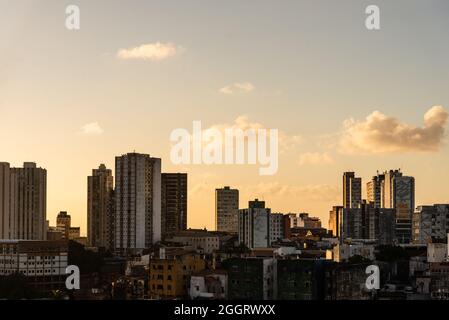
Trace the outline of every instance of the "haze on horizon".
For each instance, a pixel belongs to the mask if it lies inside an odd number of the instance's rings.
[[[377,170],[399,169],[416,178],[416,205],[449,203],[447,126],[449,106],[449,4],[446,0],[417,1],[375,1],[381,12],[381,30],[371,32],[365,28],[365,9],[372,1],[272,1],[156,1],[80,0],[75,2],[81,9],[81,30],[72,32],[65,28],[65,9],[70,1],[0,0],[0,160],[19,166],[29,160],[48,170],[47,217],[54,226],[58,211],[68,211],[72,216],[72,224],[86,232],[87,176],[102,163],[114,170],[114,156],[134,151],[162,158],[163,172],[187,172],[189,181],[188,227],[214,228],[214,190],[227,185],[240,189],[240,207],[246,207],[248,201],[257,198],[265,200],[273,212],[307,212],[322,219],[326,227],[331,206],[341,204],[342,172],[353,171],[364,179],[362,187]],[[170,132],[178,127],[191,131],[194,120],[201,120],[204,128],[257,128],[278,129],[280,133],[279,171],[274,176],[259,176],[258,165],[175,165],[170,162]]]

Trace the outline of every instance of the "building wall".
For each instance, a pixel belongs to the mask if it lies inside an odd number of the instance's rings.
[[[449,232],[449,204],[437,204],[432,206],[419,206],[416,210],[413,216],[413,243],[426,244],[433,239],[446,240]]]
[[[232,189],[229,187],[225,187],[220,189],[216,189],[215,196],[215,204],[216,226],[216,230],[218,231],[236,233],[238,232],[238,222],[239,200],[239,191],[236,189]]]
[[[162,173],[161,177],[162,181],[161,199],[161,214],[162,238],[165,239],[172,236],[178,232],[187,229],[187,173]]]
[[[269,247],[271,243],[270,238],[270,221],[271,209],[265,207],[264,202],[258,201],[257,198],[255,202],[250,202],[248,209],[243,209],[239,210],[239,242],[245,244],[249,249],[258,248],[264,248]]]

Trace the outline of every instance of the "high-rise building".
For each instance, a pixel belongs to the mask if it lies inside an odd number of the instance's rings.
[[[187,229],[187,173],[162,173],[161,208],[162,239],[168,238],[179,232]]]
[[[384,207],[383,202],[383,192],[382,192],[384,184],[385,178],[385,174],[379,174],[379,172],[377,176],[373,176],[371,180],[367,184],[367,200],[369,203],[373,203],[373,204],[375,208],[379,208]]]
[[[433,240],[439,240],[446,241],[449,230],[449,204],[436,204],[431,206],[418,206],[413,216],[413,242],[419,244],[427,244]]]
[[[413,177],[408,176],[404,176],[400,170],[390,170],[389,172],[385,172],[385,177],[383,193],[383,207],[396,209],[396,233],[399,243],[410,243],[412,239],[412,217],[415,206],[415,181]]]
[[[362,187],[361,189],[362,182],[361,178],[355,177],[355,172],[344,172],[343,177],[343,208],[357,208],[362,201]]]
[[[8,163],[0,163],[0,238],[7,239],[42,240],[46,240],[46,170],[41,168],[37,168],[35,163],[25,162],[23,168],[11,168]]]
[[[87,226],[88,224],[87,233],[89,246],[109,249],[113,249],[114,208],[114,202],[113,179],[112,171],[103,164],[101,164],[98,169],[92,169],[92,176],[88,176]]]
[[[265,207],[265,202],[255,199],[255,201],[249,201],[249,209],[243,209],[239,210],[239,219],[238,223],[239,227],[239,231],[238,235],[239,241],[251,249],[258,248],[265,248],[270,247],[271,241],[270,229],[271,209]]]
[[[226,187],[220,189],[216,189],[215,196],[215,203],[216,225],[216,230],[218,231],[236,233],[238,232],[238,223],[239,201],[239,191],[236,189],[232,189],[228,186],[224,186]]]
[[[146,154],[130,153],[116,157],[115,166],[116,185],[115,194],[115,217],[114,244],[116,252],[125,253],[130,253],[142,250],[161,240],[161,159],[157,158],[153,158]]]

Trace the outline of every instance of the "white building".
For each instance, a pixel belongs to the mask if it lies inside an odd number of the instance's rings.
[[[254,201],[249,201],[249,209],[243,209],[239,210],[239,242],[245,244],[249,249],[260,248],[265,248],[270,247],[271,242],[270,229],[270,221],[271,209],[265,207],[265,202],[257,199]]]
[[[68,249],[66,241],[47,241],[25,240],[0,240],[0,276],[5,276],[16,273],[20,273],[28,277],[35,277],[39,278],[51,276],[66,276],[66,269],[68,265]]]
[[[161,159],[157,158],[151,158],[148,154],[129,153],[116,158],[115,173],[116,178],[115,201],[115,219],[114,242],[115,249],[119,252],[140,251],[161,240]]]
[[[227,275],[225,271],[217,270],[206,270],[196,273],[192,274],[190,281],[190,288],[189,293],[191,299],[227,299]]]

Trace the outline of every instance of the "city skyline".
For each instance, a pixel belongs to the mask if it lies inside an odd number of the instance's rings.
[[[399,1],[381,4],[382,28],[373,33],[364,26],[366,5],[355,0],[342,3],[286,1],[282,7],[271,1],[259,1],[256,12],[252,3],[231,0],[225,3],[134,1],[129,6],[117,1],[77,1],[81,14],[81,30],[69,32],[64,25],[66,3],[52,0],[41,2],[26,0],[19,3],[0,3],[1,20],[0,81],[0,160],[17,167],[30,160],[47,170],[47,220],[54,221],[60,211],[70,212],[73,222],[86,236],[87,216],[87,176],[102,163],[114,171],[114,157],[133,150],[162,159],[162,172],[184,172],[188,174],[188,227],[215,229],[214,190],[227,185],[239,190],[240,208],[255,197],[264,200],[274,212],[306,212],[321,218],[326,228],[329,210],[342,202],[341,172],[354,171],[362,180],[362,198],[366,197],[366,183],[379,170],[401,169],[416,180],[416,206],[449,203],[449,196],[445,183],[449,178],[448,163],[447,124],[449,103],[448,32],[449,26],[449,3],[441,1]],[[279,130],[279,169],[276,175],[261,177],[258,172],[259,165],[175,165],[170,162],[170,132],[178,128],[190,128],[195,120],[201,120],[204,128],[263,128]]]

